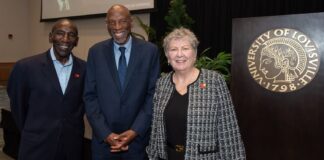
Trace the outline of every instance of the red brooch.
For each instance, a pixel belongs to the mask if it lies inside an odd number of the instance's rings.
[[[80,74],[76,73],[74,74],[74,78],[79,78],[80,76]]]
[[[206,87],[206,83],[200,83],[199,86],[201,89],[205,89]]]

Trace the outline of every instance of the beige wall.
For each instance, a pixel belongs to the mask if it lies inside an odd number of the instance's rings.
[[[28,0],[2,0],[0,7],[0,62],[14,62],[18,58],[24,57],[28,54],[29,48],[28,41],[29,43],[29,11],[27,7],[28,5]],[[8,39],[8,34],[13,34],[13,39]]]
[[[0,62],[14,62],[19,59],[46,51],[51,45],[48,41],[48,35],[54,22],[40,22],[41,4],[41,0],[2,0],[0,7],[0,24],[1,28],[0,31]],[[83,59],[87,59],[87,52],[89,47],[95,43],[103,40],[109,38],[104,21],[104,17],[97,18],[74,20],[79,29],[79,36],[80,38],[79,45],[72,51],[78,56]],[[133,30],[132,31],[145,35],[144,31],[137,24],[135,20]],[[149,24],[149,14],[138,14],[145,24]],[[15,37],[11,40],[6,37],[11,32]]]

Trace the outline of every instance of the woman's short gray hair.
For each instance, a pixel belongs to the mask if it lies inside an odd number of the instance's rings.
[[[199,42],[197,38],[193,32],[186,28],[182,27],[175,29],[166,36],[163,41],[163,47],[165,52],[167,52],[169,45],[170,41],[176,39],[180,39],[187,38],[192,48],[197,52],[197,49]]]

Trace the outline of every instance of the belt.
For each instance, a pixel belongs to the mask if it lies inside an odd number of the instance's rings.
[[[172,145],[171,143],[167,142],[167,146],[172,149],[176,151],[177,152],[181,153],[185,151],[185,146],[184,145],[178,144]]]

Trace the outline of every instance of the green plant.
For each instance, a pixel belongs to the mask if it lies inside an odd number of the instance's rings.
[[[157,38],[155,29],[143,23],[143,22],[140,18],[136,17],[135,18],[136,20],[142,28],[146,33],[149,41],[156,44],[160,50],[161,55],[160,57],[160,61],[162,72],[166,71],[169,69],[166,57],[165,58],[164,51],[162,45],[162,41],[164,37],[165,36],[171,31],[176,28],[182,27],[191,28],[191,27],[194,22],[194,20],[188,15],[186,11],[186,7],[184,4],[183,0],[171,0],[169,4],[170,4],[170,6],[167,14],[164,18],[167,24],[167,31],[163,37]]]
[[[231,74],[230,73],[231,58],[231,54],[224,51],[223,52],[219,52],[217,56],[213,58],[206,56],[206,53],[211,49],[209,48],[208,48],[203,51],[201,56],[196,60],[196,67],[199,68],[203,68],[211,70],[215,70],[221,73],[224,77],[227,83],[228,82],[229,84]]]
[[[132,35],[143,40],[146,40],[144,36],[140,34],[135,32],[131,32],[131,36]]]
[[[162,37],[159,41],[157,38],[156,34],[156,30],[152,27],[144,23],[139,17],[135,16],[135,19],[141,27],[145,32],[148,38],[148,42],[149,41],[155,44],[156,44],[160,51],[160,65],[163,73],[164,72],[165,72],[168,65],[166,58],[164,54],[164,51],[162,45]]]
[[[195,21],[188,15],[186,11],[186,7],[184,4],[184,0],[171,0],[169,9],[167,15],[163,18],[167,23],[167,32],[164,34],[167,35],[171,31],[176,28],[183,27],[190,28]],[[196,63],[196,67],[219,71],[220,73],[224,75],[226,81],[229,83],[230,77],[231,54],[226,52],[221,52],[214,58],[208,57],[206,53],[210,51],[210,48],[207,48],[201,53],[199,58],[198,58]],[[156,44],[159,48],[161,53],[160,59],[162,71],[163,72],[165,71],[164,68],[168,68],[168,64],[162,46],[162,39],[165,37],[157,38],[155,29],[143,23],[141,19],[137,17],[134,17],[146,33],[149,41]]]
[[[142,21],[139,17],[135,16],[134,17],[137,22],[138,22],[141,27],[145,32],[147,36],[149,41],[154,42],[152,43],[156,42],[156,32],[154,28],[149,26]],[[139,34],[135,33],[137,34],[135,35],[141,35]]]
[[[170,2],[170,6],[168,12],[168,13],[164,18],[168,25],[167,27],[168,31],[171,31],[176,28],[183,27],[187,28],[191,28],[192,24],[194,24],[194,20],[188,15],[186,11],[186,7],[184,4],[183,0],[171,0]]]

